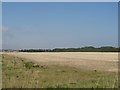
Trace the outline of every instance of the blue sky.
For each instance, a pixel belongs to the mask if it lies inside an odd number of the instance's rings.
[[[1,12],[0,17],[0,51],[2,48],[2,8],[0,8],[0,14]],[[0,3],[0,7],[2,7],[1,1]]]
[[[93,46],[97,47],[102,46],[118,46],[118,4],[114,2],[110,3],[105,2],[103,3],[97,3],[93,2],[89,3],[88,2],[84,3],[80,2],[80,3],[51,3],[43,3],[41,2],[37,3],[29,2],[23,3],[3,3],[2,11],[2,15],[3,33],[3,49],[9,49],[40,48],[53,48],[74,47]]]
[[[2,0],[2,2],[119,2],[119,0]]]

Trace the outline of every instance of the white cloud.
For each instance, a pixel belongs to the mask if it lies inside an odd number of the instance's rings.
[[[0,32],[4,32],[8,31],[8,28],[4,26],[3,26],[1,27],[0,28]]]

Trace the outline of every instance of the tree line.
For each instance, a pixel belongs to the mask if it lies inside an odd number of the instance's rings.
[[[22,49],[18,51],[21,52],[119,52],[120,51],[120,47],[118,48],[110,46],[105,46],[97,48],[96,48],[92,46],[85,46],[87,47],[75,48],[62,48],[48,49]]]

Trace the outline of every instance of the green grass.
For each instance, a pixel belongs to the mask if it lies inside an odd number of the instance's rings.
[[[82,70],[77,68],[64,66],[51,66],[41,65],[43,64],[38,65],[32,62],[28,62],[27,60],[21,58],[5,55],[3,55],[2,64],[3,65],[2,68],[3,72],[2,73],[2,87],[5,88],[115,88],[118,86],[117,83],[117,73],[109,72],[105,72],[90,70]]]
[[[2,89],[2,56],[0,54],[0,89]]]

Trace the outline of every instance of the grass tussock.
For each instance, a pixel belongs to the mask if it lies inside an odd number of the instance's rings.
[[[32,62],[29,62],[24,59],[16,57],[5,55],[2,56],[4,57],[2,60],[2,68],[3,70],[2,75],[3,73],[2,82],[2,87],[5,88],[116,88],[118,87],[117,80],[117,73],[111,72],[103,72],[95,70],[83,70],[76,68],[64,66],[48,66],[40,64],[36,64]]]

